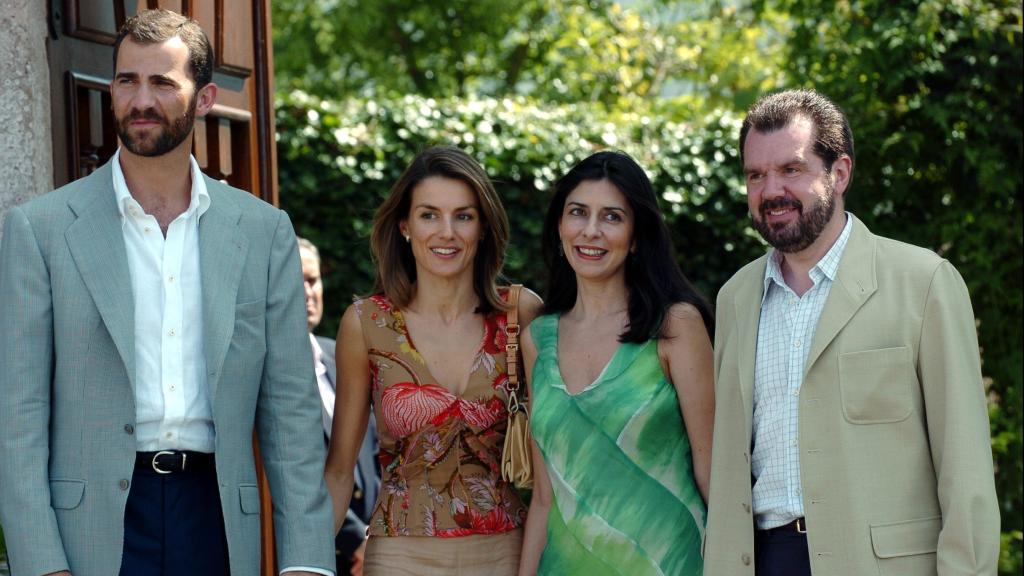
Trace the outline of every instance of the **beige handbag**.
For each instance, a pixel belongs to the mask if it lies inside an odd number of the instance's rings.
[[[509,301],[511,308],[507,313],[506,336],[506,365],[508,380],[508,422],[502,456],[501,468],[503,480],[514,484],[518,488],[527,489],[532,488],[533,480],[532,461],[531,456],[532,444],[526,400],[526,390],[521,384],[520,371],[522,364],[518,341],[520,329],[518,322],[518,302],[523,286],[518,284],[510,286]]]

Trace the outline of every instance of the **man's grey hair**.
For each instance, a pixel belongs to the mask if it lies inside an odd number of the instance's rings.
[[[320,262],[320,257],[319,252],[316,246],[310,241],[302,237],[297,237],[297,241],[300,251],[305,250],[309,252],[315,257],[318,262]]]

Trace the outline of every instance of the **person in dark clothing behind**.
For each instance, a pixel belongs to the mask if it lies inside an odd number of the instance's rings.
[[[356,465],[353,496],[343,524],[336,537],[337,576],[360,576],[362,572],[362,562],[367,527],[380,484],[380,476],[377,461],[377,438],[375,422],[371,416]],[[320,256],[316,246],[304,238],[299,238],[298,242],[305,288],[307,320],[322,410],[325,441],[330,439],[335,399],[336,368],[335,359],[335,339],[313,335],[313,331],[320,323],[323,313],[323,287],[320,269]]]

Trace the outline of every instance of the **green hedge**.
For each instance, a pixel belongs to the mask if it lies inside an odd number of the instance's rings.
[[[621,148],[638,159],[659,191],[680,265],[710,299],[739,267],[764,252],[764,244],[749,226],[736,143],[740,120],[733,112],[716,111],[684,124],[641,109],[613,115],[592,104],[549,105],[522,99],[433,99],[414,96],[372,100],[356,98],[330,102],[294,92],[277,102],[279,171],[282,205],[291,214],[298,232],[319,245],[324,260],[326,311],[321,333],[332,336],[351,295],[371,290],[373,273],[367,242],[373,211],[415,153],[432,144],[456,144],[477,158],[495,180],[513,223],[513,245],[508,256],[507,275],[543,293],[546,282],[539,247],[539,233],[553,181],[581,158],[601,148]],[[1000,573],[1017,574],[1021,566],[1021,275],[1022,259],[1020,129],[1001,141],[987,140],[980,149],[962,138],[949,140],[947,123],[931,121],[917,109],[875,110],[861,123],[862,109],[852,106],[851,118],[857,140],[858,166],[847,204],[874,232],[931,248],[953,261],[967,281],[977,317],[987,383],[1004,532]],[[973,119],[972,132],[998,126],[1007,116]]]
[[[669,122],[639,112],[609,116],[594,105],[539,106],[523,99],[438,100],[409,96],[386,101],[348,100],[335,103],[296,93],[278,103],[278,148],[282,206],[293,216],[298,232],[319,245],[324,259],[327,308],[323,332],[330,333],[351,295],[371,289],[373,272],[367,240],[373,212],[415,153],[432,144],[453,144],[476,156],[494,180],[512,221],[513,239],[506,266],[507,275],[540,291],[546,286],[539,250],[539,234],[552,183],[577,161],[599,149],[618,148],[630,153],[644,166],[661,196],[683,271],[710,296],[741,265],[762,252],[763,246],[748,225],[735,141],[740,119],[726,112],[710,114],[697,125]]]

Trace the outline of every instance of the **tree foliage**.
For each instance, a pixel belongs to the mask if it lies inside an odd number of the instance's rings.
[[[711,298],[732,272],[764,250],[748,223],[734,135],[740,120],[730,112],[715,112],[695,123],[682,123],[635,111],[610,115],[596,104],[540,105],[527,99],[455,98],[440,100],[409,95],[394,99],[328,101],[297,92],[277,102],[278,144],[282,205],[292,215],[297,231],[319,246],[323,258],[326,307],[324,333],[329,335],[352,295],[371,290],[374,269],[369,257],[368,237],[374,211],[414,155],[431,144],[457,145],[478,159],[495,181],[512,223],[513,241],[506,262],[506,275],[543,292],[547,282],[539,259],[541,222],[553,182],[582,158],[602,148],[619,148],[631,154],[646,169],[661,196],[679,260],[688,276]]]
[[[753,26],[754,13],[720,3],[635,2],[628,8],[609,0],[523,0],[513,3],[495,0],[293,0],[273,3],[276,80],[283,93],[298,89],[324,97],[415,94],[431,97],[476,95],[497,97],[523,95],[558,103],[599,102],[607,108],[627,109],[640,101],[686,104],[663,108],[674,112],[701,109],[708,103],[747,106],[758,93],[778,81],[775,63],[782,46],[766,41],[780,21],[768,10],[759,15],[761,25]]]
[[[620,4],[611,0],[476,0],[288,0],[274,3],[281,196],[301,232],[325,249],[328,318],[337,318],[351,294],[369,290],[373,271],[365,241],[373,211],[413,154],[432,143],[454,143],[477,157],[497,181],[515,230],[507,268],[510,276],[542,290],[545,280],[538,255],[540,225],[551,183],[574,162],[598,148],[624,148],[647,169],[661,195],[679,259],[685,271],[710,297],[737,268],[764,249],[748,225],[736,150],[737,120],[758,94],[781,87],[814,87],[838,102],[850,116],[856,138],[857,166],[847,205],[877,233],[934,249],[952,262],[967,280],[977,318],[985,379],[990,391],[993,443],[1004,528],[1000,573],[1017,575],[1022,569],[1024,399],[1022,395],[1022,178],[1022,21],[1020,0],[721,0],[704,2],[641,0]]]

